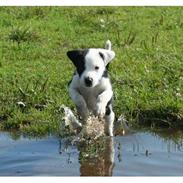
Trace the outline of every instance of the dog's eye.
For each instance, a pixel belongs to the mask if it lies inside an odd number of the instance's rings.
[[[95,66],[95,70],[98,70],[100,68],[97,66]]]

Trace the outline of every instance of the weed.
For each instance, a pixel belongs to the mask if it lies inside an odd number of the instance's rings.
[[[25,28],[19,27],[20,28],[15,28],[10,32],[9,36],[9,40],[14,41],[12,42],[17,42],[19,45],[21,42],[30,41],[34,41],[38,39],[38,37],[37,33],[33,31],[29,28]]]

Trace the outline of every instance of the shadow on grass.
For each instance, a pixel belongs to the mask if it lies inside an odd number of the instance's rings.
[[[165,108],[161,108],[145,110],[140,109],[138,110],[133,111],[133,117],[135,117],[137,122],[138,122],[138,125],[141,125],[150,127],[154,127],[171,128],[183,128],[183,116],[179,109],[174,107],[167,107]]]

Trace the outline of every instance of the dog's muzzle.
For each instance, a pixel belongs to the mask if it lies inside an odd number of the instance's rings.
[[[86,77],[85,80],[85,84],[87,87],[91,87],[93,83],[93,79],[89,77]]]

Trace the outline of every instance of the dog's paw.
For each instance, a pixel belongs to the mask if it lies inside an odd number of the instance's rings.
[[[97,103],[96,108],[96,112],[97,116],[102,117],[104,117],[106,112],[106,108],[105,105],[104,105],[101,103]]]

